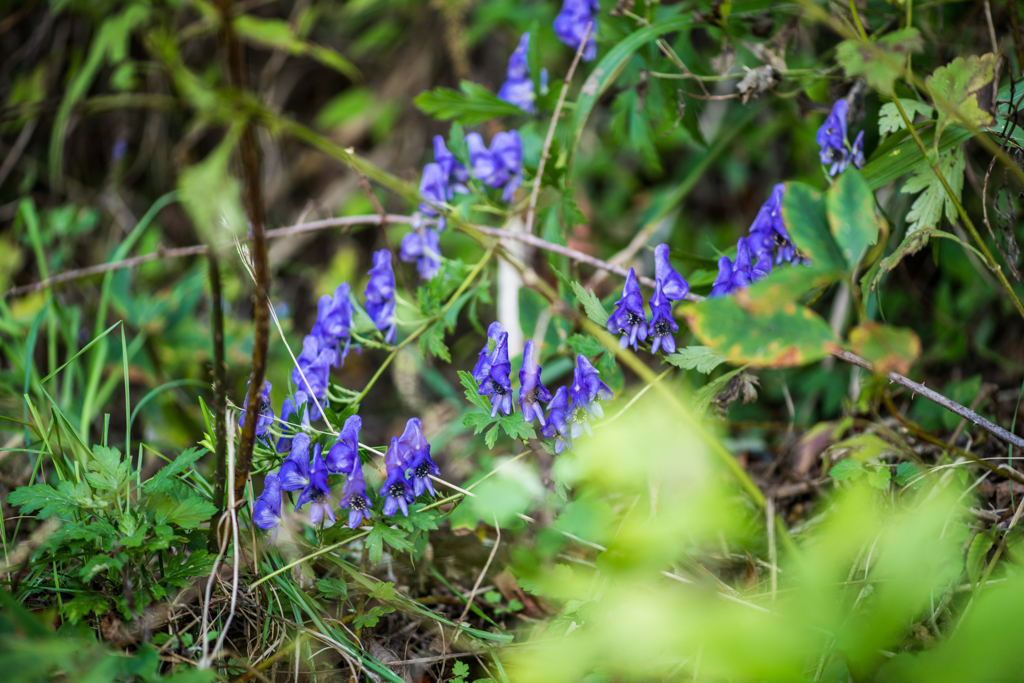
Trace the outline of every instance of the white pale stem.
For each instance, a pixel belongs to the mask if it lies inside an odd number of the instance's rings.
[[[497,318],[508,335],[508,350],[510,359],[523,354],[525,339],[520,325],[519,306],[519,291],[523,285],[522,275],[516,268],[502,258],[498,263],[497,286],[498,291],[497,306]],[[511,240],[505,243],[505,249],[522,260],[527,260],[526,245],[518,240]],[[525,229],[525,224],[517,215],[506,224],[506,231],[522,233]]]

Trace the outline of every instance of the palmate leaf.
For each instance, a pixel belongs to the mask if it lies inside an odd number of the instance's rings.
[[[454,120],[465,125],[476,125],[494,118],[505,116],[524,116],[528,114],[517,106],[502,100],[481,85],[464,80],[460,84],[461,92],[447,88],[440,88],[423,92],[413,102],[426,114],[442,120]]]
[[[890,102],[882,105],[879,111],[878,131],[881,137],[906,128],[904,121],[894,103]],[[918,100],[903,98],[898,98],[909,119],[913,122],[914,117],[919,114],[929,117],[934,116],[934,109],[929,105]]]
[[[940,132],[953,120],[958,120],[962,117],[968,123],[975,126],[986,126],[995,123],[990,109],[992,108],[990,85],[994,77],[995,58],[992,52],[981,56],[958,57],[947,65],[936,69],[926,80],[926,84],[934,94],[938,111],[938,128]]]
[[[117,449],[96,445],[93,448],[92,456],[88,464],[88,471],[85,476],[90,485],[95,489],[106,490],[115,490],[120,488],[126,481],[130,464],[128,460],[122,461],[120,453]]]
[[[200,459],[205,453],[203,449],[195,448],[189,448],[182,452],[172,461],[159,470],[142,485],[147,493],[153,493],[161,490],[179,475],[191,469],[192,465]]]
[[[665,361],[682,369],[694,369],[707,375],[726,360],[721,354],[707,346],[690,346],[682,349],[666,357]]]
[[[405,552],[413,550],[414,546],[408,541],[406,533],[397,529],[393,529],[387,525],[378,521],[374,525],[366,540],[369,559],[375,563],[380,562],[383,556],[383,543],[385,542],[396,551]]]
[[[957,211],[953,200],[946,192],[941,182],[927,163],[922,163],[916,167],[913,174],[904,185],[901,191],[908,194],[921,193],[915,200],[906,217],[907,236],[923,228],[937,228],[941,221],[944,207],[946,216],[951,223],[957,220]],[[939,169],[949,185],[956,199],[961,199],[966,162],[962,146],[958,146],[939,156]]]
[[[889,32],[869,46],[859,40],[845,40],[836,49],[836,58],[844,68],[848,77],[863,76],[872,88],[884,94],[891,95],[895,81],[900,75],[901,67],[909,54],[923,51],[923,42],[919,32],[915,27]]]
[[[21,487],[12,492],[7,498],[8,504],[19,507],[24,515],[37,511],[40,518],[46,518],[54,516],[65,518],[70,517],[80,508],[91,506],[92,500],[88,485],[84,482],[80,482],[76,485],[68,481],[63,481],[58,484],[56,489],[46,484],[40,484]]]
[[[609,316],[598,298],[591,290],[586,290],[578,281],[572,281],[571,284],[574,294],[581,304],[589,318],[603,327],[607,324]]]

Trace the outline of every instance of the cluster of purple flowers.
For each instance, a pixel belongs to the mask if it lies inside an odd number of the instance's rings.
[[[849,106],[846,100],[838,100],[824,123],[819,129],[816,136],[816,141],[821,147],[819,158],[821,163],[829,167],[828,172],[830,176],[835,176],[843,172],[851,162],[858,169],[863,168],[866,162],[864,151],[864,130],[859,132],[852,145],[847,142],[847,119]]]
[[[655,249],[655,290],[648,302],[651,310],[651,320],[647,320],[644,304],[634,270],[628,272],[622,295],[607,322],[607,330],[613,334],[621,334],[619,344],[622,349],[629,346],[638,351],[638,342],[651,337],[651,353],[657,353],[660,349],[673,354],[676,349],[674,333],[678,331],[678,325],[674,319],[670,302],[683,299],[689,291],[689,284],[671,265],[669,259],[669,246],[660,243]]]
[[[506,78],[498,93],[498,98],[519,107],[528,113],[535,113],[535,99],[534,86],[529,74],[528,57],[530,35],[528,32],[523,34],[517,47],[511,56],[507,67]],[[543,81],[546,76],[546,71],[542,70],[541,75],[543,88]]]
[[[587,41],[582,54],[583,61],[592,61],[596,55],[596,47],[597,21],[596,16],[600,10],[599,0],[564,0],[562,8],[554,22],[554,30],[559,40],[573,49],[578,49],[586,34]],[[589,34],[587,30],[589,25]]]
[[[603,417],[603,411],[598,400],[611,400],[612,392],[598,377],[600,373],[584,355],[578,355],[572,386],[559,388],[553,395],[540,381],[541,368],[532,339],[525,344],[519,380],[518,402],[525,421],[531,424],[535,419],[541,426],[541,433],[544,438],[555,440],[555,453],[560,454],[568,446],[571,451],[572,441],[584,433],[593,434],[588,419]],[[492,406],[491,417],[501,414],[510,415],[513,411],[511,369],[508,353],[508,335],[499,322],[493,322],[488,329],[488,341],[479,353],[478,360],[472,374],[479,386],[478,393],[489,398]],[[547,401],[547,416],[541,405]]]

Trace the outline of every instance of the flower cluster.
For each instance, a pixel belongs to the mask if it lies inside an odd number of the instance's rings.
[[[597,23],[596,16],[600,10],[599,0],[564,0],[562,8],[554,22],[554,30],[559,40],[573,49],[578,49],[586,34],[587,41],[582,54],[583,61],[592,61],[596,55],[596,45]]]
[[[503,187],[502,200],[507,202],[511,200],[515,191],[522,182],[523,176],[522,162],[523,158],[522,142],[518,131],[499,132],[492,139],[489,150],[480,135],[472,132],[466,136],[466,140],[471,168],[472,177],[479,180],[486,186],[494,188]]]
[[[638,350],[638,342],[651,337],[651,351],[656,354],[660,348],[667,353],[674,353],[676,348],[674,335],[678,330],[678,325],[674,319],[669,301],[684,299],[689,291],[689,284],[671,265],[669,259],[669,246],[660,243],[655,250],[655,290],[648,303],[651,310],[651,318],[648,322],[635,273],[632,267],[628,272],[622,295],[607,322],[607,329],[612,334],[621,334],[619,344],[622,349],[632,345],[634,351]]]
[[[367,313],[378,329],[385,332],[385,340],[392,345],[395,341],[397,330],[397,322],[395,314],[395,292],[396,286],[394,273],[392,268],[390,251],[385,249],[373,253],[373,266],[369,272],[370,277],[365,290],[366,304],[365,308]]]
[[[859,132],[852,145],[847,142],[847,119],[849,106],[846,100],[838,100],[824,123],[819,129],[816,136],[816,141],[821,147],[819,158],[822,164],[828,166],[828,172],[830,176],[835,176],[843,172],[851,162],[858,169],[863,168],[866,162],[864,152],[864,130]]]
[[[529,47],[530,33],[523,33],[517,48],[511,56],[507,67],[506,78],[498,93],[498,98],[519,107],[528,113],[535,113],[535,96],[533,83],[530,78],[527,58]]]

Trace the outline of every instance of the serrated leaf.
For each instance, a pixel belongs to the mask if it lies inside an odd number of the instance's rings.
[[[325,578],[317,581],[316,586],[320,595],[329,600],[346,600],[348,593],[348,586],[346,582],[342,580],[333,578]]]
[[[895,81],[900,77],[902,67],[908,55],[922,51],[924,46],[920,33],[913,27],[887,33],[871,45],[867,45],[860,40],[845,40],[836,49],[836,59],[843,67],[848,77],[863,76],[870,86],[882,94],[891,95]]]
[[[366,614],[357,616],[353,621],[353,625],[356,629],[369,628],[375,627],[378,623],[380,617],[395,611],[395,607],[384,605],[373,606]]]
[[[63,602],[62,615],[74,625],[91,614],[97,615],[101,615],[109,609],[109,604],[106,597],[101,594],[87,592],[77,595],[74,599]]]
[[[695,369],[704,374],[708,374],[727,359],[713,349],[706,346],[690,346],[679,350],[675,353],[671,354],[663,359],[668,363],[685,370]]]
[[[369,593],[369,598],[375,598],[382,601],[390,601],[396,599],[396,591],[395,591],[393,582],[389,582],[385,583],[377,583]]]
[[[944,207],[946,216],[950,222],[955,222],[958,216],[954,201],[946,192],[941,182],[927,163],[922,163],[915,169],[913,174],[904,185],[901,191],[908,194],[921,193],[915,200],[906,217],[908,236],[923,228],[938,228],[941,221]],[[956,199],[961,199],[966,161],[962,147],[959,146],[939,156],[938,168],[949,185]]]
[[[160,491],[167,483],[186,471],[192,469],[192,465],[200,459],[205,453],[204,449],[190,448],[181,453],[173,460],[159,470],[143,484],[143,488],[149,493]]]
[[[606,325],[609,316],[600,301],[592,290],[585,290],[580,283],[572,280],[571,285],[574,293],[589,318],[603,327]]]
[[[890,326],[868,321],[852,329],[849,336],[852,351],[872,362],[875,372],[884,375],[891,371],[906,375],[920,356],[922,349],[920,339],[912,329]]]
[[[735,369],[716,378],[693,393],[693,400],[694,412],[697,417],[703,417],[715,396],[723,390],[735,376],[742,372],[744,368],[740,367]]]
[[[499,432],[499,428],[496,424],[495,426],[485,433],[485,444],[487,445],[488,449],[492,449],[496,443]]]
[[[147,507],[154,515],[157,524],[174,524],[185,529],[196,528],[217,512],[216,506],[179,480],[167,480],[163,486],[162,490],[151,495],[147,501]]]
[[[479,124],[494,118],[505,116],[524,116],[528,114],[517,106],[502,100],[481,85],[464,80],[460,84],[461,92],[448,88],[439,88],[423,92],[415,98],[414,103],[422,112],[441,120],[455,120],[462,124],[471,126]]]
[[[412,551],[414,547],[407,539],[406,535],[403,531],[394,529],[382,522],[375,522],[373,528],[367,537],[366,541],[369,559],[374,563],[380,562],[383,556],[383,543],[387,542],[390,547],[400,552]]]
[[[895,268],[901,260],[917,252],[928,244],[930,238],[938,236],[940,232],[936,227],[924,227],[912,233],[907,234],[894,252],[880,261],[871,281],[870,288],[874,289],[883,276]]]
[[[79,571],[78,579],[87,584],[96,576],[101,573],[110,570],[120,570],[124,563],[116,557],[104,555],[94,555],[90,560],[85,563]]]
[[[994,540],[988,532],[983,532],[977,534],[972,541],[967,554],[966,563],[966,569],[971,583],[976,584],[980,579],[983,573],[987,560],[987,556],[994,544]]]
[[[98,445],[94,445],[87,467],[86,479],[93,488],[103,490],[116,490],[122,487],[126,480],[130,463],[126,460],[122,461],[120,452],[116,449]]]
[[[879,111],[879,133],[881,137],[906,128],[904,121],[894,103],[890,102],[882,105]],[[920,115],[930,117],[934,115],[934,109],[926,103],[914,99],[898,98],[909,119],[913,122],[915,116]]]
[[[512,415],[502,416],[498,418],[498,423],[509,437],[516,440],[520,440],[536,438],[535,430],[531,424],[526,423],[521,413],[513,413]]]
[[[976,127],[993,125],[994,119],[991,111],[991,83],[994,78],[995,56],[991,53],[980,56],[958,57],[948,64],[938,68],[924,80],[933,95],[938,113],[937,129],[940,133],[953,120],[962,120]]]
[[[919,479],[924,473],[922,469],[913,462],[905,461],[898,464],[894,480],[898,486],[905,486]],[[914,484],[915,487],[920,484]]]
[[[68,481],[61,481],[56,489],[46,484],[42,484],[20,487],[8,495],[7,500],[8,504],[20,508],[23,514],[30,514],[38,510],[38,517],[45,518],[54,516],[63,517],[71,517],[79,508],[88,504],[91,500],[87,486],[84,482],[74,485]]]
[[[785,225],[798,252],[810,258],[814,267],[824,270],[842,271],[846,269],[846,264],[831,232],[827,218],[827,203],[822,193],[803,183],[789,182],[783,199],[782,214]]]
[[[438,321],[429,327],[420,338],[420,346],[425,356],[433,355],[446,362],[451,362],[451,358],[449,350],[444,341],[446,323],[443,321]]]
[[[854,480],[867,473],[861,462],[848,458],[835,463],[829,470],[829,474],[835,481]]]
[[[469,402],[485,411],[489,418],[491,406],[487,399],[479,394],[479,386],[471,373],[464,371],[458,371],[459,378],[461,383],[465,389],[465,395]]]
[[[875,488],[882,490],[887,489],[891,480],[891,469],[886,465],[881,465],[875,469],[869,469],[867,472],[867,480],[868,484]]]
[[[581,334],[577,333],[570,336],[566,341],[567,344],[574,355],[583,355],[589,358],[599,355],[605,351],[605,347],[595,338],[588,334]]]
[[[834,335],[828,324],[817,314],[809,308],[789,301],[780,306],[750,297],[744,289],[734,296],[709,299],[699,304],[687,304],[681,310],[692,332],[704,344],[715,350],[733,364],[748,364],[757,367],[792,367],[817,361],[828,355],[836,346]]]
[[[851,166],[839,178],[834,185],[826,194],[828,226],[849,269],[853,270],[869,247],[877,243],[879,232],[879,226],[876,220],[874,196],[860,172]]]

